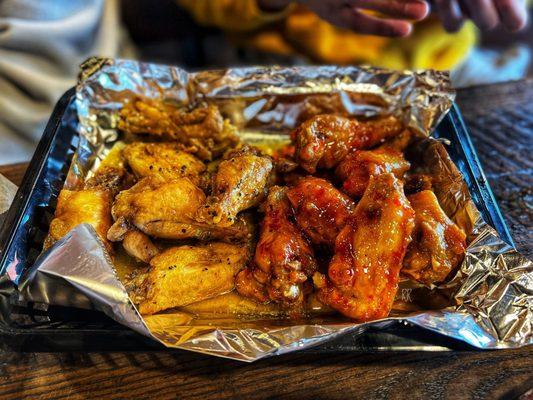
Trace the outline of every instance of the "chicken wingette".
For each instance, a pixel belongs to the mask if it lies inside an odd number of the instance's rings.
[[[367,321],[387,317],[390,311],[398,288],[399,275],[405,253],[410,240],[414,224],[414,212],[404,194],[401,182],[395,178],[393,174],[388,173],[372,177],[367,188],[352,217],[336,239],[334,255],[329,265],[327,278],[317,272],[313,279],[318,291],[318,296],[321,301],[345,315],[358,321]]]
[[[178,307],[215,297],[233,290],[235,282],[235,274],[244,267],[249,255],[247,247],[239,245],[216,242],[201,245],[172,247],[152,258],[147,273],[138,275],[127,285],[133,300],[138,306],[141,314],[152,314],[166,309]]]
[[[336,168],[335,173],[337,177],[342,183],[342,190],[349,195],[357,198],[362,196],[369,182],[371,176],[375,176],[384,173],[393,173],[398,179],[402,179],[405,173],[410,167],[409,162],[405,160],[402,153],[389,147],[384,147],[373,150],[357,150],[347,155]]]
[[[302,313],[305,300],[305,283],[317,269],[317,265],[311,245],[291,220],[291,207],[286,196],[287,188],[274,186],[270,190],[264,206],[265,214],[261,224],[259,240],[257,244],[253,261],[247,268],[238,274],[236,282],[237,289],[240,294],[264,302],[272,301],[292,309],[291,314],[296,315]]]
[[[306,121],[295,129],[290,136],[295,148],[295,158],[299,165],[309,173],[315,173],[318,168],[329,169],[336,167],[341,160],[349,153],[357,149],[366,149],[379,144],[386,139],[402,133],[402,124],[396,118],[392,117],[361,121],[334,115],[318,115]]]
[[[183,177],[189,178],[194,184],[199,185],[201,180],[201,175],[206,169],[205,164],[193,155],[184,151],[183,146],[178,143],[152,143],[134,142],[126,146],[123,151],[124,157],[136,178],[139,179],[152,175],[157,174],[169,179]]]
[[[445,213],[440,206],[435,194],[430,190],[424,190],[418,193],[408,196],[409,201],[415,212],[415,227],[413,233],[413,240],[409,246],[404,260],[402,273],[417,281],[428,285],[442,282],[457,267],[464,257],[466,245],[466,235]]]
[[[189,147],[189,152],[194,152],[195,155],[203,160],[211,160],[215,157],[220,155],[227,149],[236,145],[239,141],[234,128],[229,122],[224,120],[217,107],[213,106],[199,107],[191,111],[186,110],[160,100],[136,98],[130,101],[122,108],[118,125],[119,129],[126,132],[139,135],[146,135],[157,138],[179,142]]]
[[[191,238],[203,240],[219,239],[228,241],[246,239],[251,235],[250,226],[244,217],[237,219],[236,223],[229,227],[221,227],[196,221],[195,216],[199,208],[205,204],[206,196],[189,178],[181,178],[167,179],[159,175],[154,175],[144,178],[131,188],[118,194],[112,208],[112,214],[115,222],[108,232],[107,236],[110,241],[121,241],[129,231],[136,230],[155,238],[166,239],[187,239]]]
[[[348,219],[355,209],[355,204],[349,197],[338,190],[328,181],[324,179],[311,176],[300,178],[295,185],[288,190],[287,197],[293,208],[296,221],[301,230],[309,237],[313,244],[319,245],[323,244],[329,246],[333,246],[336,238],[341,229],[345,226]]]

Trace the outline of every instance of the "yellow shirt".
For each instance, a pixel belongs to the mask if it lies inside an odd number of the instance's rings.
[[[177,0],[180,5],[189,11],[195,20],[201,25],[217,27],[229,33],[234,40],[243,45],[252,46],[263,51],[287,55],[294,54],[302,54],[319,63],[336,64],[368,64],[396,69],[417,68],[451,69],[462,61],[476,43],[477,35],[473,24],[467,22],[458,33],[448,34],[437,20],[431,19],[416,23],[412,34],[407,38],[386,38],[359,34],[333,26],[301,6],[291,6],[279,13],[266,13],[261,11],[254,0]]]

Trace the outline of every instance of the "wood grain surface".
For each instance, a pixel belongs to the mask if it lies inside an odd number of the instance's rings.
[[[323,354],[296,353],[247,364],[185,352],[117,353],[32,353],[22,354],[0,351],[0,399],[28,398],[73,399],[113,398],[122,399],[152,398],[163,399],[244,398],[279,399],[325,398],[338,399],[518,399],[533,398],[533,346],[521,349],[477,352],[410,352]],[[471,88],[459,91],[457,98],[488,178],[518,248],[528,257],[532,256],[533,228],[533,173],[533,80],[511,83]],[[0,172],[20,184],[25,165],[0,167]]]

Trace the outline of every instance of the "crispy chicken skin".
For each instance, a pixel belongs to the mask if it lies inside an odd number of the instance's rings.
[[[212,181],[212,191],[206,202],[205,206],[199,209],[197,216],[198,221],[223,227],[227,227],[233,225],[239,212],[258,205],[264,198],[272,180],[273,164],[271,157],[259,154],[251,148],[246,147],[234,152],[230,152],[218,166],[218,170],[214,175]]]
[[[261,226],[259,240],[256,247],[253,264],[238,274],[236,281],[237,290],[241,295],[253,298],[261,302],[273,301],[293,309],[295,315],[301,312],[305,300],[304,295],[304,284],[311,275],[316,271],[317,267],[312,248],[307,240],[293,223],[289,219],[291,211],[289,202],[286,196],[287,188],[275,186],[270,189],[265,205],[265,215]]]
[[[456,268],[463,259],[466,247],[466,237],[464,232],[454,223],[448,217],[441,208],[435,195],[431,190],[424,190],[418,193],[408,196],[409,201],[415,212],[415,228],[413,232],[413,241],[409,246],[404,260],[402,273],[421,283],[427,284],[440,283]]]
[[[147,235],[137,230],[133,229],[124,234],[123,242],[123,246],[126,252],[138,260],[145,263],[149,263],[151,259],[159,253],[159,250]]]
[[[172,247],[157,255],[151,259],[150,266],[147,274],[138,276],[128,284],[134,301],[139,304],[139,310],[141,314],[152,314],[167,309],[186,305],[214,297],[233,290],[237,272],[243,268],[249,256],[248,251],[245,246],[216,242],[202,245]]]
[[[380,143],[386,139],[401,133],[402,129],[401,123],[395,117],[389,117],[373,120],[363,121],[332,115],[317,115],[303,123],[292,132],[291,139],[295,146],[295,156],[300,166],[310,173],[314,173],[319,168],[329,169],[333,168],[350,152],[356,149],[367,149]]]
[[[342,190],[349,195],[358,198],[362,196],[367,186],[371,176],[375,176],[384,173],[393,173],[398,179],[402,179],[405,173],[410,167],[409,162],[405,160],[401,152],[388,147],[384,147],[373,150],[358,150],[346,156],[337,167],[335,171],[336,176],[342,183]]]
[[[151,143],[135,142],[126,146],[123,151],[125,159],[136,177],[140,179],[150,175],[157,174],[171,179],[175,177],[187,177],[194,183],[198,185],[200,182],[200,176],[206,169],[205,164],[197,158],[183,150],[185,148],[178,143]]]
[[[158,138],[175,141],[190,146],[197,156],[204,160],[211,160],[214,156],[219,155],[226,149],[235,145],[239,141],[234,129],[221,115],[217,107],[213,106],[202,107],[189,111],[177,107],[161,100],[145,99],[134,99],[125,105],[120,112],[119,129],[129,133],[147,135]]]
[[[50,224],[49,235],[44,247],[48,247],[54,242],[60,239],[76,226],[83,223],[87,223],[91,225],[109,249],[111,249],[110,245],[106,238],[107,232],[111,224],[111,214],[110,210],[112,198],[110,192],[106,190],[96,189],[86,189],[78,191],[74,191],[63,189],[60,193],[58,200],[54,218]]]
[[[231,227],[225,228],[198,222],[195,218],[198,208],[205,204],[205,194],[189,178],[175,178],[169,181],[157,174],[144,178],[131,188],[118,194],[112,208],[112,213],[115,223],[108,232],[107,238],[112,241],[118,241],[123,240],[125,233],[134,228],[152,237],[164,239],[185,239],[192,238],[204,240],[220,239],[224,240],[243,239],[251,234],[247,223],[241,218]]]
[[[328,278],[318,273],[314,275],[314,282],[319,291],[319,299],[345,315],[359,321],[367,321],[386,317],[390,312],[398,286],[399,275],[405,253],[409,243],[414,224],[414,212],[404,194],[402,184],[391,173],[371,178],[368,186],[352,217],[336,239],[335,252],[328,269]]]
[[[288,190],[287,196],[294,210],[295,218],[297,223],[300,228],[310,239],[312,243],[317,245],[324,244],[329,246],[333,246],[335,239],[340,231],[346,224],[348,218],[353,212],[355,208],[355,203],[347,196],[334,187],[329,181],[311,176],[307,176],[298,180],[295,186]]]

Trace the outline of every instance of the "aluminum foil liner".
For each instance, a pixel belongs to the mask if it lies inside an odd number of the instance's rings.
[[[420,169],[434,177],[436,195],[448,215],[467,232],[469,243],[465,260],[453,279],[445,285],[433,289],[402,282],[390,318],[359,325],[340,316],[320,317],[302,321],[278,320],[196,319],[190,314],[179,310],[143,318],[137,311],[116,273],[115,268],[92,227],[81,224],[44,253],[20,281],[19,289],[25,299],[46,303],[99,309],[117,321],[170,347],[247,361],[309,347],[346,333],[357,334],[372,326],[384,326],[400,319],[484,349],[522,346],[532,342],[533,298],[533,265],[499,238],[492,228],[483,222],[457,169],[439,141],[426,137],[412,149],[418,156]],[[201,102],[214,102],[239,129],[245,140],[277,143],[287,140],[286,134],[297,124],[312,115],[325,112],[370,116],[392,113],[427,137],[452,105],[454,95],[446,73],[434,71],[393,71],[363,67],[342,67],[249,68],[189,73],[179,68],[120,60],[92,59],[83,65],[77,92],[77,105],[80,122],[80,145],[64,186],[74,189],[96,169],[118,137],[116,129],[118,111],[127,100],[139,95],[191,106]]]

